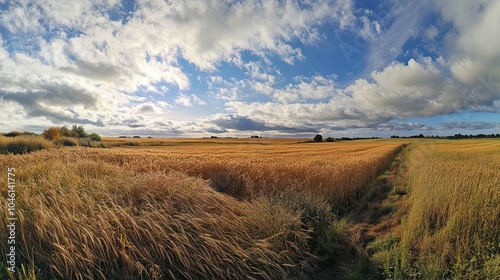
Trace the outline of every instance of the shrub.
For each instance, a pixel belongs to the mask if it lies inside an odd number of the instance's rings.
[[[101,136],[95,133],[91,133],[89,137],[92,141],[102,141],[101,137],[99,137]]]
[[[53,142],[57,145],[64,146],[78,146],[79,143],[78,142],[76,139],[68,137],[62,137]]]
[[[78,142],[79,146],[88,147],[92,147],[92,143],[93,141],[89,138],[78,138]]]
[[[53,143],[43,138],[44,137],[37,136],[21,135],[21,136],[6,138],[8,137],[0,137],[0,153],[5,154],[10,154],[8,153],[17,154],[22,154],[27,153],[38,150],[45,149],[53,147]]]
[[[59,130],[61,134],[61,136],[71,137],[75,138],[79,137],[79,135],[73,131],[69,129],[65,126],[64,126],[60,128],[59,129]]]
[[[334,141],[332,137],[327,137],[326,142],[333,142]]]
[[[56,140],[61,137],[62,137],[60,130],[58,127],[49,127],[49,128],[43,131],[42,136],[49,140],[53,140],[52,141]]]
[[[315,136],[314,139],[315,142],[322,142],[323,140],[323,139],[322,135],[319,135],[319,134]]]
[[[72,130],[72,132],[76,134],[78,138],[88,138],[89,136],[88,134],[83,127],[83,126],[80,125],[80,126],[73,125]]]

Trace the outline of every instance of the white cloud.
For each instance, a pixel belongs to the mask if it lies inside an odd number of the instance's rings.
[[[454,76],[461,82],[471,85],[477,84],[480,77],[484,78],[491,75],[495,81],[500,81],[500,42],[498,39],[498,18],[500,18],[500,2],[496,1],[482,1],[475,3],[467,2],[461,3],[461,9],[455,8],[451,8],[452,3],[447,2],[441,4],[444,6],[442,11],[453,23],[459,32],[456,36],[454,54],[449,58],[452,62],[451,70]],[[497,88],[495,95],[499,96],[500,94]]]
[[[280,56],[283,61],[290,63],[303,57],[300,49],[291,47],[287,42],[296,39],[304,39],[308,41],[318,36],[314,26],[319,23],[329,19],[339,22],[343,28],[347,25],[343,22],[352,17],[351,9],[352,5],[351,1],[341,1],[335,3],[325,0],[300,6],[296,1],[268,1],[264,2],[250,0],[234,3],[215,1],[177,1],[172,3],[162,4],[151,1],[142,1],[135,16],[145,24],[143,30],[152,31],[160,29],[166,31],[158,41],[178,48],[183,57],[201,69],[213,69],[220,61],[240,61],[240,54],[242,50],[248,50],[259,55],[269,52]]]
[[[425,129],[418,125],[379,125],[382,123],[407,117],[430,116],[464,110],[498,112],[500,92],[500,42],[497,38],[500,2],[491,0],[422,2],[391,1],[392,9],[384,14],[366,11],[357,21],[354,17],[355,9],[351,0],[319,1],[278,0],[266,1],[251,0],[235,1],[138,1],[130,14],[120,14],[121,0],[77,1],[35,1],[10,1],[0,13],[0,26],[11,32],[8,41],[0,36],[0,119],[18,119],[10,108],[22,109],[25,113],[23,121],[33,126],[35,119],[39,123],[87,123],[95,126],[108,125],[114,129],[121,127],[142,128],[149,126],[173,133],[180,133],[182,128],[203,131],[216,128],[210,121],[191,124],[184,122],[170,123],[159,115],[178,109],[163,101],[157,102],[148,100],[143,93],[159,93],[181,107],[193,107],[206,104],[202,96],[189,93],[195,82],[187,69],[193,68],[208,75],[207,79],[198,79],[209,86],[205,96],[228,102],[226,109],[235,117],[217,118],[219,122],[234,126],[249,125],[287,129],[293,126],[306,129],[324,127],[330,128]],[[302,45],[314,44],[327,37],[320,27],[332,23],[335,34],[355,32],[368,42],[362,47],[368,54],[365,76],[339,89],[335,77],[322,73],[296,77],[291,82],[270,61],[276,58],[291,65],[308,59]],[[438,59],[424,57],[416,51],[407,63],[395,61],[402,53],[407,58],[413,52],[402,49],[408,41],[419,36],[442,46],[432,49]],[[222,77],[218,70],[223,63],[244,71],[247,77]],[[446,22],[440,21],[422,26],[427,16],[437,10]],[[453,30],[439,29],[450,22]]]
[[[193,105],[205,105],[206,103],[194,94],[187,95],[182,93],[181,92],[175,100],[175,103],[187,107],[193,107]]]
[[[336,90],[333,86],[333,81],[323,77],[311,77],[306,84],[303,77],[297,79],[298,83],[294,85],[290,85],[278,92],[284,95],[280,98],[275,98],[276,102],[227,102],[227,109],[234,114],[251,117],[271,124],[301,127],[305,123],[322,124],[329,127],[373,128],[384,130],[390,129],[415,130],[419,127],[415,125],[405,127],[398,125],[383,126],[387,121],[409,117],[423,117],[449,113],[464,110],[495,110],[493,102],[488,109],[479,107],[488,103],[489,97],[482,88],[468,88],[459,84],[451,78],[446,78],[441,65],[429,58],[424,57],[417,61],[412,59],[406,64],[395,62],[381,70],[372,72],[370,79],[359,79],[343,89]],[[328,101],[316,103],[298,103],[301,96],[306,96],[307,92],[316,95],[312,97],[329,97]],[[321,92],[321,87],[326,88],[324,95],[318,96]],[[424,125],[418,129],[424,130]]]
[[[361,19],[363,26],[360,32],[360,35],[363,39],[368,40],[374,40],[381,32],[381,27],[378,21],[374,20],[375,21],[370,21],[369,17],[363,16],[362,15]]]
[[[53,121],[89,121],[96,124],[116,122],[117,116],[122,117],[135,112],[159,112],[159,107],[147,104],[137,108],[133,104],[145,102],[144,98],[133,96],[138,89],[158,93],[157,84],[166,83],[183,91],[190,89],[191,81],[180,62],[183,58],[200,70],[214,72],[222,62],[232,63],[240,67],[246,67],[252,77],[263,82],[262,92],[274,85],[274,77],[270,72],[262,70],[263,65],[246,63],[241,59],[242,52],[250,52],[264,61],[275,55],[285,62],[291,64],[304,58],[301,48],[291,45],[291,41],[300,41],[304,44],[313,44],[322,36],[316,27],[333,22],[341,29],[348,28],[353,18],[351,0],[330,1],[326,0],[304,3],[293,0],[281,1],[267,1],[247,0],[234,2],[230,1],[138,1],[130,14],[123,14],[120,10],[122,4],[120,0],[72,1],[35,1],[20,0],[10,2],[0,13],[0,25],[13,34],[8,47],[2,38],[0,49],[0,89],[4,100],[2,107],[20,104],[30,117],[46,117]],[[206,102],[193,94],[188,95],[181,93],[175,100],[176,104],[185,106],[202,105]],[[42,98],[51,96],[50,90],[61,92],[65,89],[71,89],[54,102],[41,102]],[[219,97],[234,100],[239,98],[240,91],[228,89],[228,92],[218,92]],[[72,112],[71,106],[87,106],[85,115]],[[16,37],[30,39],[21,45],[21,40],[14,41]],[[84,97],[90,99],[92,103],[81,103]],[[161,87],[161,93],[169,92],[170,88]],[[34,101],[29,103],[25,99],[27,95]],[[241,84],[234,84],[241,89]]]
[[[289,84],[283,88],[278,88],[274,90],[273,94],[273,98],[278,101],[284,103],[288,103],[308,100],[315,99],[324,99],[333,96],[335,93],[334,82],[332,79],[328,78],[318,75],[309,78],[303,77],[296,77],[295,79],[298,83]]]

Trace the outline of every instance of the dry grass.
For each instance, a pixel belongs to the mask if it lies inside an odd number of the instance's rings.
[[[289,191],[294,188],[306,189],[328,199],[334,205],[345,204],[359,195],[367,184],[376,178],[390,163],[399,149],[401,142],[379,140],[381,141],[367,141],[324,143],[312,143],[292,144],[284,142],[277,142],[267,145],[243,144],[226,145],[206,144],[183,144],[177,141],[178,146],[164,147],[126,147],[112,149],[105,157],[112,161],[117,161],[131,169],[140,171],[174,169],[195,176],[201,176],[205,179],[210,179],[217,190],[224,192],[241,199],[245,199],[285,191]],[[134,163],[139,160],[141,164]]]
[[[24,135],[13,137],[8,137],[0,136],[0,154],[6,154],[10,153],[15,154],[22,154],[27,153],[38,150],[50,148],[54,146],[52,142],[47,140],[40,136]]]
[[[463,278],[468,279],[500,279],[500,273],[500,141],[465,140],[463,141],[426,141],[418,144],[410,155],[408,163],[410,197],[408,203],[408,213],[403,222],[402,242],[393,251],[394,264],[399,270],[395,275],[404,278],[412,276],[427,279]]]
[[[398,148],[399,143],[390,141],[362,141],[349,143],[289,144],[280,142],[267,145],[243,144],[234,145],[186,144],[169,147],[133,147],[98,150],[76,147],[19,156],[9,155],[0,157],[1,166],[16,166],[19,245],[18,264],[27,267],[25,275],[36,275],[40,279],[170,279],[274,279],[303,278],[314,262],[312,253],[313,239],[323,230],[328,231],[333,218],[330,204],[326,200],[340,203],[362,191],[364,185],[388,164]],[[209,183],[228,193],[244,199],[240,200],[214,190]],[[6,188],[0,191],[2,205],[7,197]],[[5,257],[7,244],[2,243],[1,254]],[[5,228],[6,220],[4,216],[0,221],[0,227]],[[1,176],[6,178],[6,170],[2,170]]]
[[[73,150],[59,150],[57,154],[45,152],[22,156],[5,156],[0,159],[2,166],[16,166],[18,222],[18,262],[26,264],[33,262],[39,279],[155,279],[162,277],[177,279],[280,279],[307,269],[310,256],[303,253],[308,251],[309,231],[303,227],[300,214],[263,198],[251,202],[242,202],[213,190],[206,181],[183,175],[177,172],[137,172],[101,160],[85,159],[86,151],[80,148]],[[4,206],[7,196],[6,189],[1,190],[1,199]],[[0,228],[6,228],[6,219],[1,217]],[[1,254],[6,254],[4,241]],[[2,169],[2,178],[7,176]]]

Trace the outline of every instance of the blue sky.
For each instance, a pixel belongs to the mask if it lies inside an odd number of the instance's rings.
[[[39,132],[50,126],[81,124],[88,130],[109,136],[130,135],[177,137],[223,136],[312,137],[317,133],[335,137],[358,137],[425,134],[432,135],[500,133],[500,42],[497,38],[500,30],[500,1],[477,0],[407,1],[356,1],[350,0],[286,1],[229,0],[221,1],[130,1],[108,0],[82,1],[0,1],[0,131],[27,130]]]

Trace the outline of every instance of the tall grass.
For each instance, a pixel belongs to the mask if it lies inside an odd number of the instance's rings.
[[[10,153],[15,154],[22,154],[27,153],[38,150],[45,149],[53,147],[53,143],[40,136],[20,135],[21,136],[9,137],[0,136],[0,154],[6,154]]]
[[[190,145],[166,147],[150,147],[116,148],[110,151],[103,157],[107,160],[117,161],[134,170],[159,170],[172,169],[184,172],[193,176],[201,176],[205,179],[210,179],[214,187],[220,191],[241,199],[246,199],[283,192],[287,192],[293,189],[305,189],[317,195],[325,198],[336,207],[342,207],[354,202],[359,195],[365,191],[365,187],[372,181],[389,165],[401,146],[401,142],[387,141],[361,141],[346,143],[325,143],[320,145],[302,144],[283,144],[279,143],[268,145]],[[135,162],[140,160],[141,164]]]
[[[0,156],[0,165],[16,167],[16,204],[18,216],[18,267],[22,264],[30,266],[39,279],[271,279],[285,279],[308,270],[311,256],[304,253],[309,251],[310,230],[303,225],[300,211],[294,211],[287,206],[262,197],[251,202],[240,201],[212,189],[205,180],[186,176],[178,172],[138,171],[97,159],[86,159],[89,153],[85,149],[77,148],[73,150],[60,150],[57,154],[46,152],[21,156]],[[0,190],[1,204],[5,205],[7,197],[6,187]],[[2,242],[0,248],[4,259],[7,252],[6,242]],[[6,216],[1,216],[0,228],[6,228]],[[6,280],[7,274],[2,271],[1,278]],[[1,170],[2,177],[6,178],[6,170]],[[0,267],[4,270],[6,261],[2,261]]]
[[[402,278],[413,276],[428,279],[447,279],[451,278],[476,279],[500,279],[500,271],[500,145],[498,141],[433,141],[419,144],[410,155],[408,164],[410,195],[408,213],[402,224],[402,239],[399,245],[394,248],[392,254],[393,261],[390,265],[396,267],[396,276]]]
[[[8,155],[0,157],[0,165],[16,167],[16,202],[19,218],[19,263],[28,268],[26,274],[36,274],[39,279],[275,279],[306,278],[317,260],[313,255],[319,240],[327,240],[332,233],[338,234],[333,225],[332,205],[341,205],[353,200],[364,190],[365,184],[374,178],[392,159],[399,147],[399,142],[362,142],[355,143],[338,143],[323,145],[293,144],[259,145],[205,145],[162,147],[127,147],[98,150],[76,147],[52,153],[47,151],[21,156]],[[7,191],[3,188],[0,192],[2,204],[6,202]],[[4,216],[0,221],[0,227],[4,229],[7,221]],[[0,252],[5,258],[6,244],[2,243]],[[6,170],[1,170],[1,176],[6,178]],[[228,194],[217,192],[211,185]]]

